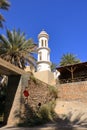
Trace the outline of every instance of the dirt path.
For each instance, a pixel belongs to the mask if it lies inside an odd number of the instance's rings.
[[[73,128],[61,127],[62,128],[54,127],[40,127],[36,128],[38,127],[32,128],[28,128],[20,127],[22,128],[16,127],[2,127],[4,128],[0,128],[0,130],[87,130],[87,128],[76,127],[75,129],[75,127]]]
[[[77,125],[83,127],[87,127],[87,104],[85,103],[84,103],[77,101],[61,101],[57,100],[56,107],[55,106],[55,111],[59,117],[59,118],[63,120],[67,120],[67,122],[72,124],[73,125]]]
[[[57,100],[56,104],[55,111],[57,114],[59,118],[57,118],[59,119],[55,121],[57,122],[52,124],[50,123],[48,124],[43,126],[31,128],[17,127],[6,126],[1,128],[0,129],[1,130],[87,130],[87,104],[77,101],[61,101]]]

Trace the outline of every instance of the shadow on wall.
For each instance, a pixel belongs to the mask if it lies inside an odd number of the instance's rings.
[[[3,125],[6,125],[7,123],[7,122],[11,109],[14,99],[16,92],[20,79],[20,75],[18,76],[10,75],[12,76],[8,76],[8,83],[6,91],[7,91],[6,96],[5,110],[4,115],[4,120]]]
[[[24,106],[26,110],[23,115],[23,113],[22,112],[22,116],[18,115],[15,113],[16,117],[19,117],[20,116],[21,122],[17,125],[20,127],[32,127],[39,126],[43,125],[43,128],[48,127],[49,127],[49,121],[51,123],[51,124],[55,124],[55,130],[61,129],[62,130],[74,130],[74,129],[73,125],[76,124],[77,121],[72,123],[71,123],[69,118],[65,117],[67,118],[64,117],[64,119],[62,119],[58,117],[57,118],[57,114],[55,120],[51,121],[49,119],[48,122],[45,122],[44,121],[46,120],[43,120],[39,117],[38,116],[28,104],[24,104]],[[71,116],[71,112],[70,115],[68,116]],[[46,124],[48,123],[48,125]],[[24,101],[22,103],[25,101],[21,100]]]
[[[21,126],[25,127],[39,125],[40,121],[36,113],[37,112],[33,110],[33,108],[28,104],[30,103],[26,103],[24,98],[23,97],[22,95],[21,98],[21,102],[20,100],[21,104],[21,109],[19,114],[19,111],[15,111],[15,118],[20,118],[20,120],[19,124],[16,125]],[[38,120],[38,121],[37,122],[37,120]]]
[[[16,119],[20,118],[20,123],[17,125],[22,126],[26,126],[24,127],[30,126],[34,126],[46,123],[47,122],[51,120],[49,119],[53,116],[51,115],[54,114],[53,109],[55,102],[54,103],[55,98],[56,98],[53,90],[55,89],[51,89],[54,87],[52,85],[52,87],[47,84],[42,82],[38,80],[33,77],[30,77],[30,80],[29,77],[28,75],[28,85],[27,90],[29,90],[29,98],[26,104],[26,98],[25,98],[23,93],[25,89],[24,90],[25,82],[27,86],[27,82],[25,80],[25,77],[23,77],[22,82],[22,92],[20,100],[21,107],[20,105],[20,110],[16,110],[14,114]],[[51,92],[53,91],[53,93]],[[50,113],[49,111],[50,109]]]

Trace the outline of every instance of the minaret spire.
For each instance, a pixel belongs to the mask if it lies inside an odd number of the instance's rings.
[[[42,30],[38,36],[38,40],[39,42],[37,51],[38,53],[37,66],[37,71],[43,71],[47,70],[51,71],[50,64],[51,66],[50,57],[50,48],[48,46],[49,35],[45,32],[47,31]]]

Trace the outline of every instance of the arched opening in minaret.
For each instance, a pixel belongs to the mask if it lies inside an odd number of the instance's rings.
[[[45,47],[47,47],[47,41],[45,39]]]
[[[43,53],[39,52],[39,61],[43,60],[42,59],[42,54]]]
[[[44,46],[44,41],[42,40],[41,39],[42,47]]]

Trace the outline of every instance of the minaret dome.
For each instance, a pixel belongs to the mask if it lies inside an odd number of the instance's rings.
[[[49,39],[49,36],[46,31],[43,30],[39,33],[38,38],[39,39],[42,37],[47,37],[45,38]]]

